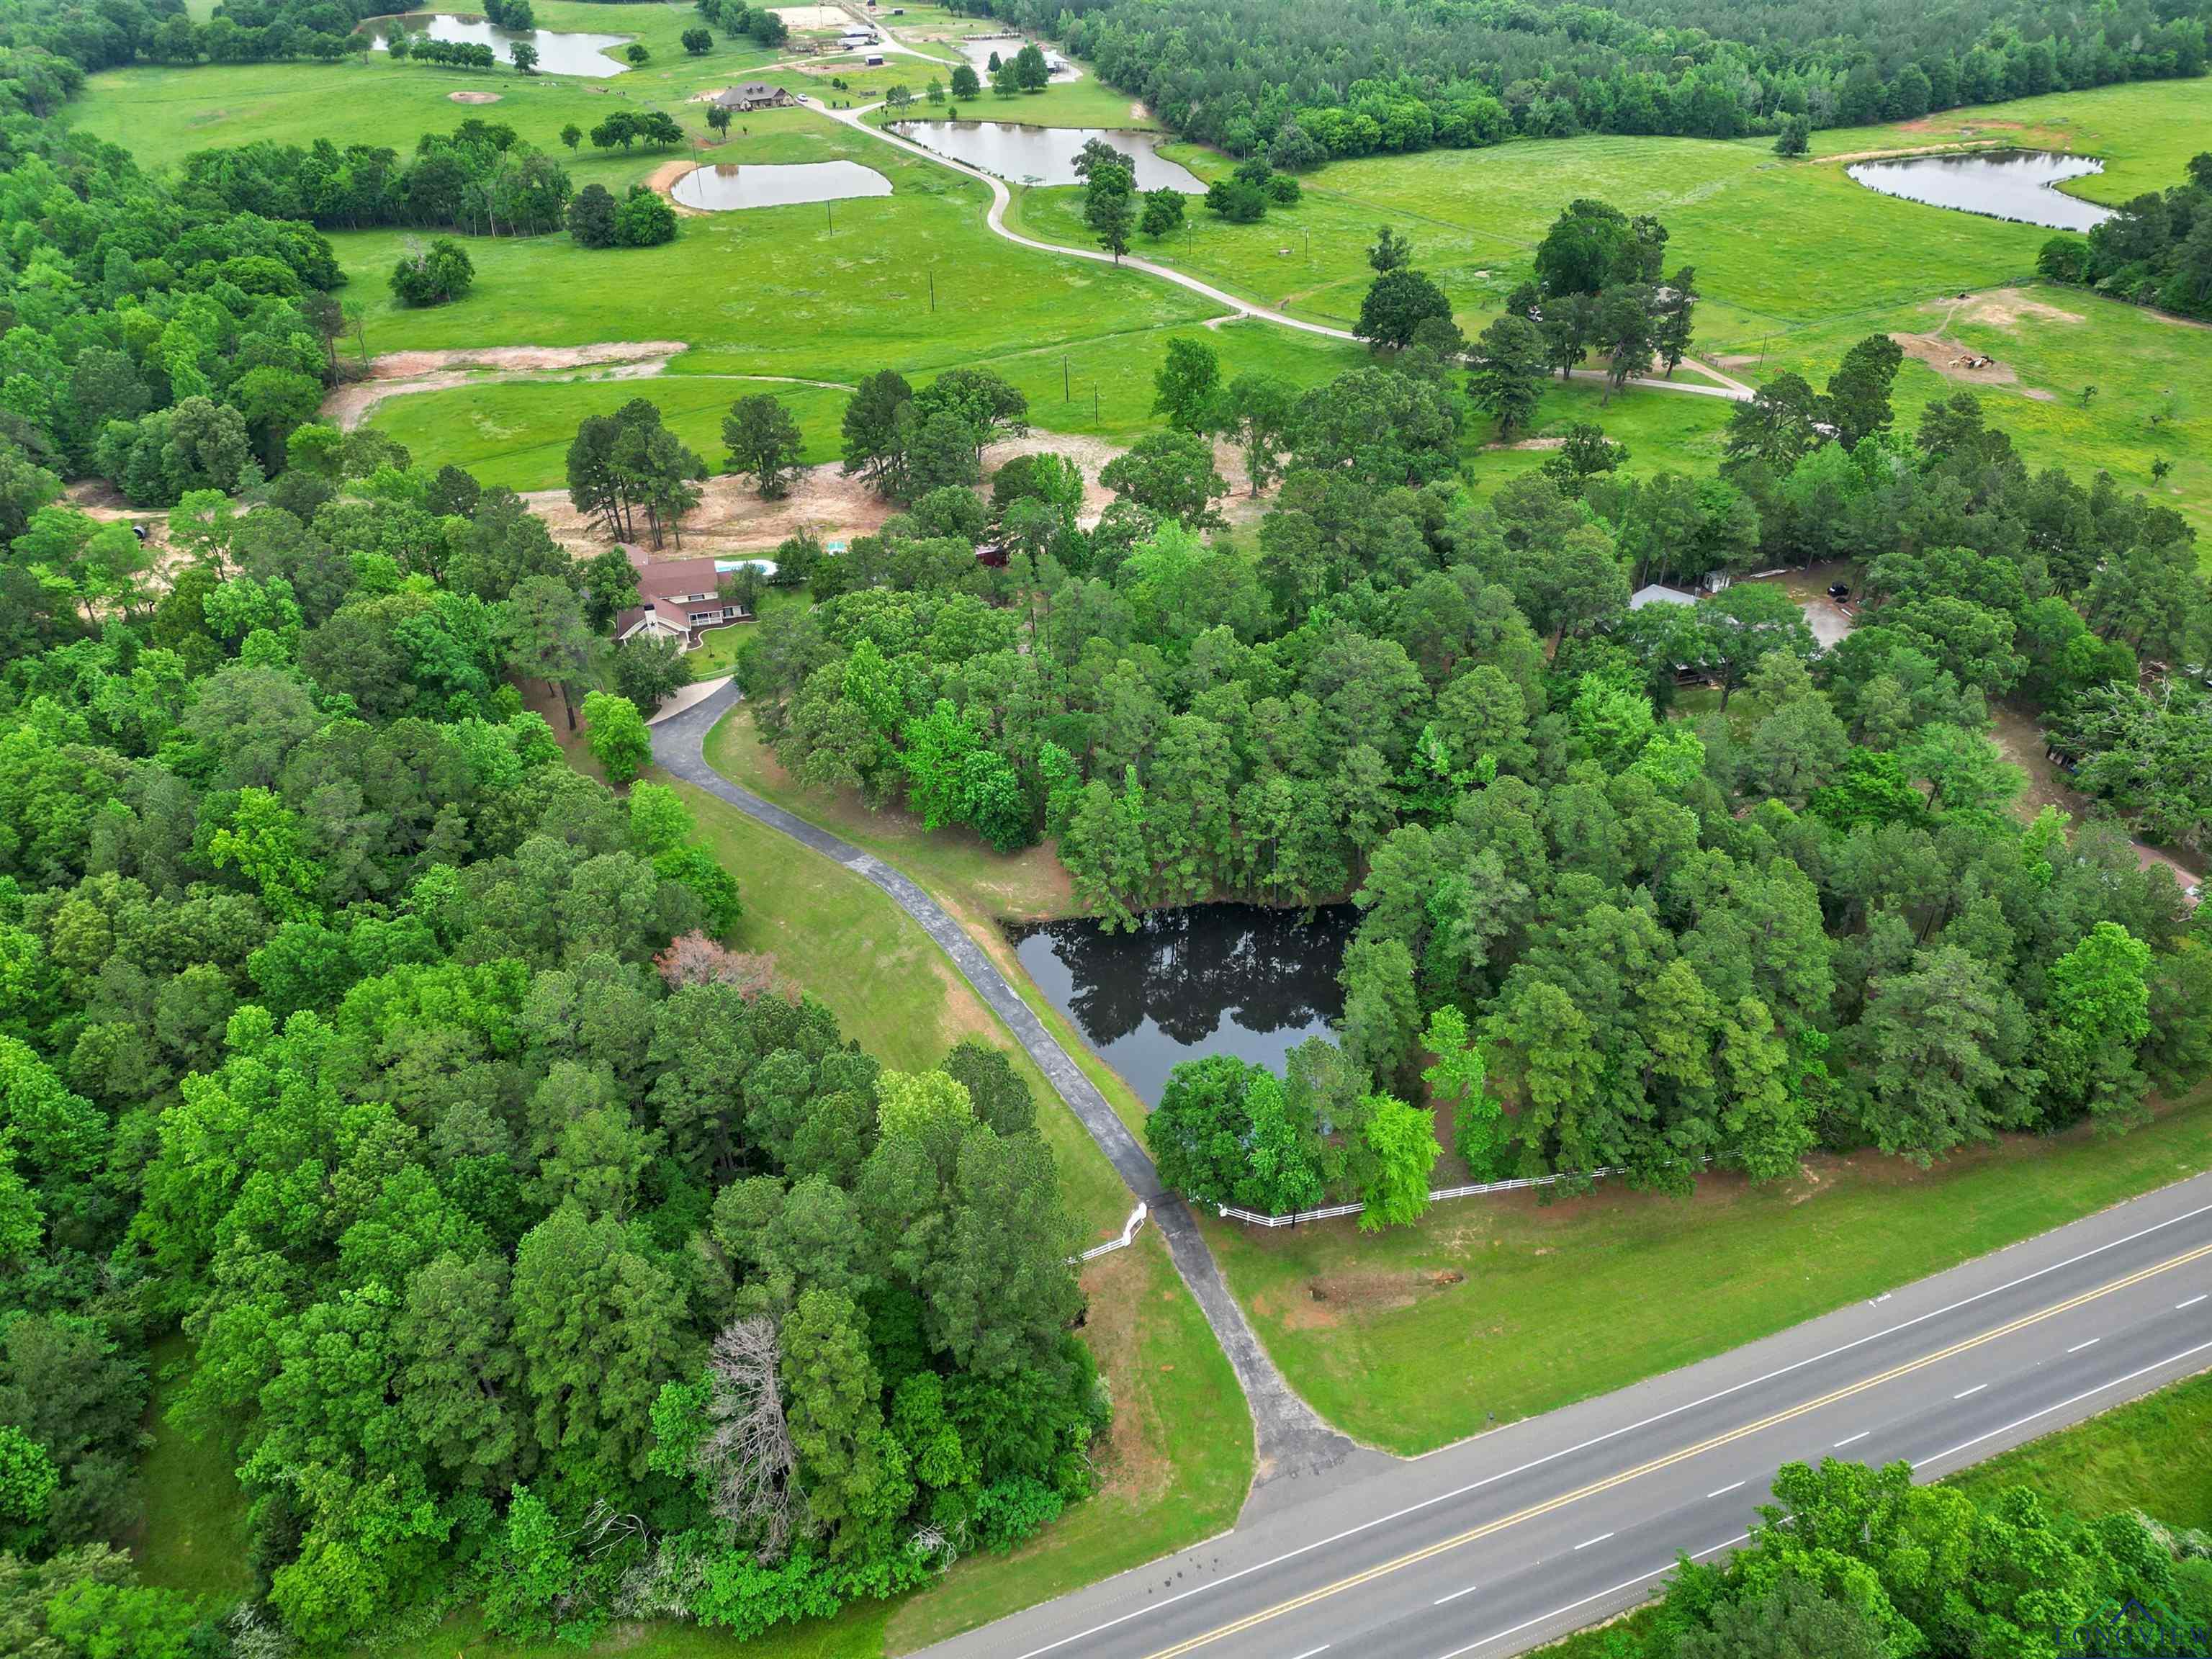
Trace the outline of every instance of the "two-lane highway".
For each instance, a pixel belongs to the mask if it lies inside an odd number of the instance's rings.
[[[1482,1437],[1313,1497],[1218,1540],[932,1649],[945,1659],[1295,1659],[1331,1652],[1367,1659],[1482,1659],[1517,1651],[1640,1600],[1681,1552],[1709,1557],[1740,1543],[1778,1464],[1831,1455],[1876,1463],[1904,1458],[1929,1479],[2212,1365],[2212,1177],[2199,1177],[1698,1365]]]

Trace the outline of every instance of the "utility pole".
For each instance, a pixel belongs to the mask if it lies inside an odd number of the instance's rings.
[[[929,302],[931,313],[933,314],[936,309],[936,302],[934,290],[934,276],[933,266],[928,273],[929,287]]]
[[[1072,393],[1069,374],[1069,360],[1064,353],[1063,357],[1063,404],[1072,401]]]
[[[829,200],[824,199],[825,216],[829,231],[834,234],[834,214],[832,203]]]

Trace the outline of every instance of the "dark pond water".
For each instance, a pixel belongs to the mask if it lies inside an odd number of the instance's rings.
[[[628,43],[629,36],[537,29],[516,32],[495,27],[482,17],[450,14],[409,13],[402,19],[408,32],[448,42],[489,45],[502,66],[511,63],[511,47],[516,41],[529,41],[538,52],[538,69],[544,73],[605,78],[626,72],[630,66],[609,55]],[[394,24],[392,20],[378,20],[375,49],[383,51]]]
[[[1085,920],[1047,923],[1016,933],[1017,954],[1030,975],[1147,1104],[1158,1104],[1172,1067],[1184,1060],[1225,1053],[1281,1071],[1287,1052],[1309,1037],[1326,1035],[1344,1008],[1336,975],[1358,916],[1349,905],[1325,908],[1309,923],[1302,913],[1241,905],[1208,905],[1149,914],[1134,933],[1108,933]]]
[[[1925,204],[2055,228],[2086,232],[2112,216],[2112,210],[2062,193],[2054,187],[2063,181],[2101,173],[2102,163],[2089,157],[2042,151],[1995,151],[1971,155],[1928,156],[1857,163],[1846,169],[1852,179],[1885,194]]]
[[[710,211],[802,204],[852,198],[890,196],[893,189],[884,175],[855,162],[840,161],[803,164],[715,164],[698,167],[679,178],[670,191],[676,202]]]
[[[1013,182],[1066,186],[1081,182],[1073,169],[1073,158],[1089,139],[1103,139],[1133,159],[1138,190],[1169,187],[1188,193],[1202,193],[1205,186],[1188,169],[1154,153],[1161,134],[1141,131],[1033,126],[992,121],[953,120],[896,123],[890,129],[912,142]]]

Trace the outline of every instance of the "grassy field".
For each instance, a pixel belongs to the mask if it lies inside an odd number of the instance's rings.
[[[549,0],[534,9],[539,27],[617,35],[641,41],[653,54],[648,65],[604,78],[458,70],[371,52],[336,63],[137,67],[95,74],[64,114],[73,124],[133,150],[149,167],[170,163],[195,149],[267,141],[305,145],[318,138],[389,146],[406,153],[421,132],[444,131],[471,114],[512,125],[525,139],[549,151],[561,152],[560,129],[571,121],[588,131],[612,108],[666,109],[701,140],[710,137],[702,106],[687,101],[696,91],[720,88],[777,59],[776,56],[716,33],[714,49],[696,59],[682,51],[679,34],[698,21],[691,7],[662,3],[600,4]],[[593,150],[587,143],[568,161],[580,184],[641,173],[652,159]],[[499,100],[489,106],[459,105],[450,94],[494,93]]]
[[[154,1439],[141,1468],[149,1520],[131,1542],[143,1583],[194,1594],[228,1598],[251,1589],[244,1512],[228,1449],[214,1439],[195,1440],[168,1422],[164,1414],[179,1391],[191,1347],[180,1334],[173,1334],[155,1344],[149,1357],[154,1389],[147,1425]]]
[[[2212,1090],[2203,1091],[2140,1132],[2113,1141],[2082,1133],[1984,1147],[1924,1173],[1878,1155],[1817,1158],[1810,1178],[1767,1188],[1709,1176],[1688,1200],[1613,1189],[1547,1206],[1523,1195],[1442,1205],[1415,1227],[1362,1236],[1347,1222],[1266,1232],[1205,1223],[1218,1258],[1269,1350],[1297,1389],[1332,1422],[1360,1438],[1402,1454],[1430,1449],[1499,1421],[1534,1414],[1693,1362],[2087,1214],[2130,1196],[2212,1166]]]
[[[582,418],[610,412],[637,398],[647,398],[660,408],[667,423],[716,472],[723,470],[722,420],[734,399],[766,392],[781,400],[805,433],[808,463],[836,459],[839,453],[838,424],[849,390],[714,374],[675,374],[640,380],[538,380],[465,386],[390,399],[375,411],[371,424],[406,445],[416,457],[429,465],[459,465],[485,483],[527,490],[553,487],[564,482],[566,451]]]
[[[709,764],[741,786],[839,834],[895,866],[924,885],[991,956],[1008,981],[1102,1091],[1123,1122],[1141,1137],[1146,1109],[1121,1077],[1095,1054],[1066,1018],[1036,987],[1019,962],[1000,923],[1077,914],[1065,870],[1048,847],[1035,848],[1009,860],[966,834],[924,833],[916,820],[895,807],[872,814],[856,793],[805,789],[793,783],[757,739],[748,711],[739,708],[720,724],[705,745]]]
[[[2058,1505],[2087,1517],[2127,1510],[2140,1510],[2177,1527],[2212,1529],[2212,1462],[2205,1454],[2212,1443],[2212,1375],[2202,1375],[2006,1453],[1954,1476],[1946,1483],[1984,1498],[2008,1486],[2027,1486]]]

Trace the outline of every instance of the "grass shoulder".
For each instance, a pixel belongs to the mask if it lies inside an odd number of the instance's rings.
[[[2212,1088],[2167,1107],[2151,1125],[2118,1139],[2081,1131],[2048,1139],[2008,1139],[1923,1171],[1875,1155],[1818,1158],[1798,1181],[1767,1187],[1710,1175],[1686,1200],[1612,1188],[1545,1206],[1531,1194],[1439,1205],[1418,1225],[1379,1235],[1359,1235],[1348,1222],[1267,1232],[1204,1223],[1230,1284],[1292,1387],[1346,1431],[1398,1453],[1420,1453],[1501,1422],[1545,1412],[1710,1357],[2212,1167]]]

